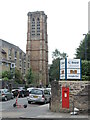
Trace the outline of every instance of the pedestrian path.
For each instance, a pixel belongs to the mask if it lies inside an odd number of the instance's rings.
[[[60,118],[80,118],[84,120],[87,118],[88,120],[88,115],[78,114],[80,115],[70,115],[70,113],[62,113],[52,112],[48,109],[46,108],[49,108],[49,104],[44,105],[38,107],[42,110],[40,110],[41,112],[39,114],[35,113],[33,114],[33,108],[31,111],[27,112],[27,114],[22,115],[24,116],[20,116],[20,118],[34,118],[32,119],[37,118],[39,119],[40,117],[40,119],[43,118],[41,119],[46,118],[44,119],[48,118],[52,118],[50,119],[54,118],[52,119],[57,118],[57,119]],[[32,114],[28,114],[29,112],[32,113]],[[37,108],[36,107],[36,109],[37,109]]]

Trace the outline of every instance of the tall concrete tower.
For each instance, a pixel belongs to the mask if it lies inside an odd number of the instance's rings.
[[[47,15],[45,15],[44,11],[37,11],[35,12],[29,12],[28,15],[28,24],[27,37],[27,41],[26,52],[29,56],[30,54],[30,66],[32,69],[37,75],[37,84],[39,85],[41,84],[45,86],[46,85],[48,85],[48,47],[47,32]]]

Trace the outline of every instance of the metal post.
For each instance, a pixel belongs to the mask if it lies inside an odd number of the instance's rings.
[[[85,60],[87,60],[87,34],[82,34],[85,35]]]
[[[85,60],[87,60],[87,34],[82,34],[85,35]],[[87,73],[87,66],[85,66],[85,77]]]
[[[87,34],[85,37],[85,60],[87,60]]]

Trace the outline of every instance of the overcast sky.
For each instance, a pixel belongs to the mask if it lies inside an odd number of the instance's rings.
[[[76,48],[79,46],[80,42],[84,37],[83,34],[87,33],[88,31],[88,0],[0,0],[0,39],[2,39],[20,47],[25,53],[26,51],[27,33],[27,14],[28,12],[39,11],[44,11],[48,18],[47,21],[47,27],[48,39],[49,57],[49,63],[51,63],[52,59],[52,52],[57,48],[62,54],[62,52],[66,52],[67,53],[69,58],[73,58],[75,53]]]

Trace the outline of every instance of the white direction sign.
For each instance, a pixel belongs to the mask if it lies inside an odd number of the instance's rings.
[[[65,67],[65,59],[61,59],[63,60],[60,60],[60,69],[66,68]]]
[[[67,74],[67,79],[80,79],[80,74]]]
[[[65,59],[61,59],[63,60],[60,60],[60,79],[65,79]]]
[[[80,59],[67,59],[67,69],[74,68],[78,68],[76,69],[80,68]]]
[[[60,60],[60,79],[81,79],[81,60],[79,59],[62,59],[64,60]]]

